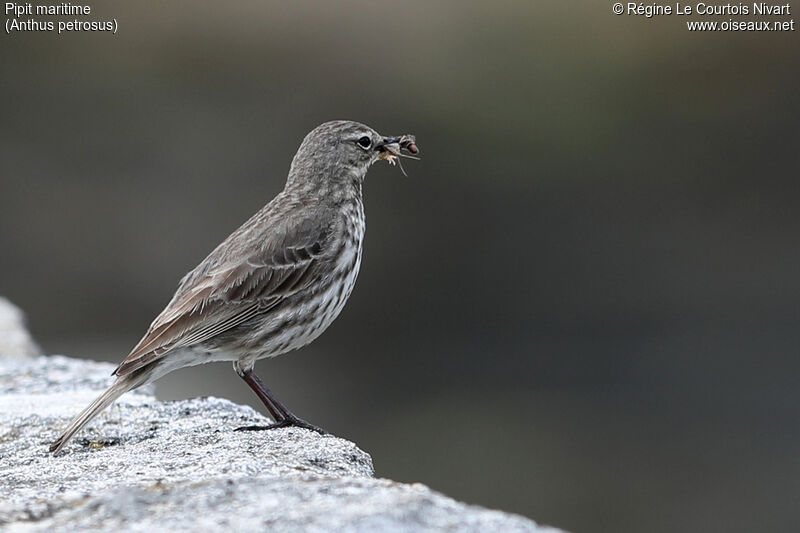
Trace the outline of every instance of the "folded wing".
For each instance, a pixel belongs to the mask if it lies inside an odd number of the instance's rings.
[[[319,275],[320,269],[330,254],[331,228],[320,231],[313,222],[304,220],[294,224],[283,224],[262,241],[256,252],[236,253],[236,233],[228,239],[183,279],[173,299],[153,322],[144,336],[113,373],[122,376],[162,358],[172,350],[196,345],[239,325],[262,313],[267,312],[288,297],[308,287]]]

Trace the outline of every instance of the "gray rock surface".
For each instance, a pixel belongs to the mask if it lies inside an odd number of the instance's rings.
[[[42,354],[41,350],[32,338],[25,326],[25,317],[21,310],[14,305],[7,298],[0,297],[0,357],[11,358],[33,357]]]
[[[207,398],[170,402],[156,401],[152,388],[129,392],[85,428],[57,458],[47,452],[47,448],[71,418],[111,382],[112,365],[62,357],[0,357],[0,530],[7,532],[126,531],[358,531],[451,531],[554,532],[522,517],[456,502],[419,484],[410,485],[374,478],[371,457],[350,441],[293,428],[261,432],[234,432],[237,426],[270,423],[255,410],[222,399]]]

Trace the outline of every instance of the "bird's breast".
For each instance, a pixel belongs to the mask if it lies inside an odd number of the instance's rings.
[[[365,221],[363,209],[359,203],[343,211],[344,219],[344,226],[335,243],[335,253],[329,260],[330,267],[325,274],[303,291],[293,296],[268,322],[263,324],[266,342],[260,344],[258,358],[275,356],[305,346],[321,335],[339,315],[353,290],[360,267],[365,229]]]

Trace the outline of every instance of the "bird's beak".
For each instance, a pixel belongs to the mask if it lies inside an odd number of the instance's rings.
[[[393,138],[384,138],[376,145],[375,149],[381,152],[388,152],[394,154],[400,151],[400,137],[395,137]]]

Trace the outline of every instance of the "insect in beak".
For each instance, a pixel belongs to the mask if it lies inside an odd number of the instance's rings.
[[[375,148],[380,151],[379,159],[386,160],[392,165],[398,164],[403,174],[407,177],[406,173],[399,158],[408,158],[418,160],[420,158],[403,153],[402,150],[406,150],[412,154],[418,154],[419,150],[415,143],[415,137],[412,135],[405,135],[401,137],[386,138]]]

